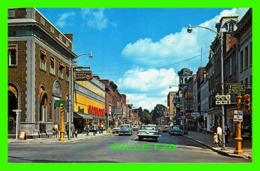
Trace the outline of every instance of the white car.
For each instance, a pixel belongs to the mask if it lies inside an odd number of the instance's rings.
[[[155,128],[157,128],[156,125],[152,124],[147,124],[149,125],[142,125],[140,129],[138,131],[137,135],[140,141],[141,140],[144,138],[150,138],[155,140],[156,142],[157,140],[160,135],[159,136],[159,131]]]
[[[119,129],[121,128],[116,127],[112,129],[112,134],[114,134],[119,133]]]

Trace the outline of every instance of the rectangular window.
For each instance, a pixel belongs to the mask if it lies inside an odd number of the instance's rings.
[[[55,61],[54,57],[51,57],[50,60],[50,73],[54,75],[55,75]]]
[[[248,51],[248,45],[245,49],[245,69],[249,68],[248,67],[249,56]]]
[[[236,74],[237,70],[237,57],[235,55],[233,60],[234,70],[234,74]]]
[[[252,66],[252,41],[250,44],[250,50],[249,54],[250,52],[249,57],[250,61],[249,62],[250,66]]]
[[[243,62],[244,58],[243,57],[243,51],[241,51],[240,54],[240,72],[243,72],[243,64],[244,66]]]
[[[65,68],[65,67],[63,63],[61,62],[59,62],[59,69],[58,74],[59,78],[60,78],[64,79],[63,78],[64,73],[63,75]]]
[[[51,25],[50,27],[50,31],[54,34],[54,29]]]
[[[69,66],[66,66],[66,75],[67,81],[70,81],[70,73]]]
[[[45,25],[45,20],[42,16],[40,19],[40,23],[43,25]]]
[[[46,63],[47,57],[46,56],[46,52],[42,50],[40,50],[40,69],[42,69],[46,71]]]
[[[248,78],[246,78],[245,81],[246,87],[248,87]]]
[[[229,66],[229,75],[232,75],[232,69],[233,65],[232,61],[232,57],[230,57]]]
[[[13,46],[8,46],[8,62],[9,66],[17,66],[17,58],[18,60],[17,54],[18,56],[17,51],[17,46],[15,45],[11,45]]]

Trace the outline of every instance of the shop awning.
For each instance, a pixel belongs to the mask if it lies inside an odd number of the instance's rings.
[[[93,116],[88,114],[83,114],[74,112],[73,114],[73,118],[77,118],[88,119],[93,119]]]

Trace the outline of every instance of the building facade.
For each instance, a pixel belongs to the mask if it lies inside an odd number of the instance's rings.
[[[237,29],[234,35],[236,37],[237,43],[236,49],[237,54],[238,78],[238,83],[243,84],[245,85],[246,89],[245,93],[250,95],[251,99],[251,109],[247,113],[244,109],[243,121],[242,126],[242,137],[247,137],[251,136],[252,128],[252,75],[252,9],[249,9],[242,19],[238,22],[237,27]]]
[[[38,11],[32,8],[22,8],[18,9],[9,9],[8,12],[8,100],[8,134],[14,134],[15,127],[19,127],[19,131],[26,132],[27,136],[35,136],[44,133],[51,132],[54,122],[60,123],[60,116],[59,107],[55,106],[55,102],[61,100],[66,100],[69,93],[70,68],[71,60],[75,58],[76,54],[72,50],[72,35],[63,34]],[[12,111],[15,109],[21,109],[21,113],[18,120],[20,124],[16,125],[16,113]]]
[[[95,76],[89,81],[75,81],[74,100],[74,110],[73,121],[76,129],[81,130],[83,130],[86,124],[92,125],[102,123],[106,126],[105,109],[105,85],[101,82],[99,81],[99,77]]]
[[[176,116],[176,109],[174,105],[174,97],[176,96],[177,92],[178,91],[170,91],[168,94],[167,99],[167,103],[169,111],[169,121],[172,122],[173,122],[173,118],[177,117]]]

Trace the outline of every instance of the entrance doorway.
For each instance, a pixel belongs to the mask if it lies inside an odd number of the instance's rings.
[[[16,132],[16,113],[12,111],[18,108],[18,95],[17,90],[13,85],[9,85],[8,90],[8,134],[15,134]]]

